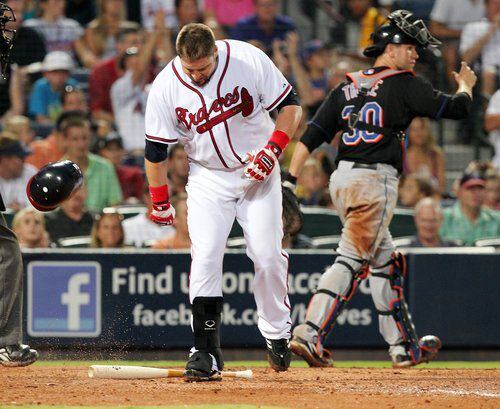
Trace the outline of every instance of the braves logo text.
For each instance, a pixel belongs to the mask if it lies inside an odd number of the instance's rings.
[[[216,98],[207,110],[207,105],[203,105],[196,113],[189,112],[186,108],[178,107],[175,108],[176,115],[179,121],[185,125],[189,131],[194,124],[199,134],[209,131],[216,125],[227,120],[233,116],[241,112],[244,117],[248,116],[253,110],[254,106],[252,97],[246,88],[241,87],[241,98],[239,88],[237,85],[231,93],[227,93],[224,97]],[[210,117],[211,113],[219,113],[211,118]],[[224,112],[223,108],[230,108]],[[240,104],[235,105],[239,100]]]

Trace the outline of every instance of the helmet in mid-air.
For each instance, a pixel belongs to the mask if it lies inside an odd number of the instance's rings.
[[[414,18],[411,12],[404,10],[397,10],[388,15],[389,22],[377,28],[371,36],[373,44],[364,50],[363,54],[368,57],[377,57],[382,54],[385,48],[389,44],[413,44],[422,48],[435,47],[442,43],[432,35],[422,20]]]
[[[76,164],[69,160],[61,160],[61,161],[49,164],[40,169],[29,181],[26,189],[28,198],[30,202],[37,210],[44,211],[52,211],[61,203],[67,199],[77,190],[83,185],[83,176],[81,170]]]
[[[16,19],[13,10],[7,5],[3,3],[0,3],[0,75],[5,78],[10,62],[10,53],[12,49],[16,33],[16,30],[6,28],[6,24],[9,22],[16,21]]]

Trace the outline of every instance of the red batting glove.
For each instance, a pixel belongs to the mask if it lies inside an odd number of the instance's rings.
[[[271,174],[278,159],[290,140],[286,133],[280,130],[275,130],[264,149],[251,151],[247,155],[247,160],[249,163],[244,171],[246,176],[249,180],[258,181],[262,181]]]
[[[256,150],[252,151],[247,154],[247,159],[249,162],[245,170],[245,175],[249,180],[258,181],[262,181],[268,176],[269,176],[274,168],[275,164],[278,161],[277,156],[273,151],[273,147],[269,144],[261,150]]]
[[[162,186],[156,187],[149,186],[150,195],[152,200],[152,210],[150,215],[150,219],[154,222],[160,225],[164,226],[172,224],[175,217],[175,210],[169,201],[168,188],[167,184]]]

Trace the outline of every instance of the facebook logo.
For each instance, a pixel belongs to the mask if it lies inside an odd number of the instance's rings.
[[[96,262],[46,262],[36,261],[28,264],[28,335],[36,337],[98,337],[101,332],[101,271],[100,264]]]

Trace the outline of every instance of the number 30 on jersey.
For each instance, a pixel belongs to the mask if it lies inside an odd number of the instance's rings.
[[[375,143],[381,140],[384,134],[379,134],[365,130],[352,129],[342,134],[342,139],[345,145],[353,146],[359,144],[362,140],[366,143]],[[379,127],[383,127],[383,111],[380,105],[376,102],[368,102],[359,110],[359,121],[371,124]],[[343,119],[347,120],[355,105],[349,105],[344,107],[342,114]]]

